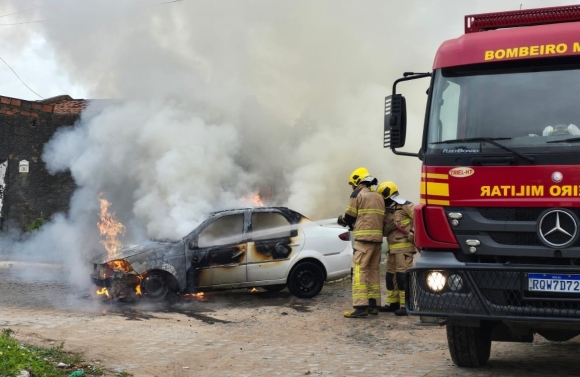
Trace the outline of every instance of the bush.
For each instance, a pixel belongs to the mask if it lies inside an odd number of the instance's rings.
[[[44,219],[42,218],[37,218],[26,226],[26,228],[28,231],[32,231],[40,229],[42,227],[44,223]]]

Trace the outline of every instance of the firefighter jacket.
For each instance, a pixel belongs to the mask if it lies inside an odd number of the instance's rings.
[[[415,252],[413,232],[413,212],[414,204],[408,201],[399,200],[399,202],[395,202],[385,209],[384,224],[383,231],[388,243],[389,251],[391,254]]]
[[[372,191],[364,185],[359,185],[353,192],[351,196],[345,213],[345,217],[356,218],[353,225],[353,233],[355,241],[361,241],[382,243],[383,235],[383,222],[385,211],[385,207],[384,200],[380,194]]]

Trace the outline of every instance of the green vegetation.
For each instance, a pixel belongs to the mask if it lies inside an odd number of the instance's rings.
[[[29,231],[33,231],[39,229],[43,226],[44,222],[44,219],[42,218],[37,218],[26,226],[26,229]]]
[[[100,367],[92,365],[84,361],[80,353],[65,352],[63,343],[56,347],[47,348],[22,344],[14,339],[12,336],[13,331],[8,328],[4,328],[0,336],[0,376],[18,376],[22,370],[26,370],[30,371],[32,376],[55,377],[67,377],[71,375],[80,375],[74,371],[83,371],[82,376],[91,377],[103,376],[104,372]],[[131,376],[123,371],[118,377],[126,377]],[[58,367],[59,362],[67,365],[65,367]]]

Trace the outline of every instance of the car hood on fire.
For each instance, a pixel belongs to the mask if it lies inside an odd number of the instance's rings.
[[[91,259],[91,263],[100,264],[115,260],[122,259],[133,256],[139,254],[156,250],[161,249],[165,249],[169,250],[169,246],[175,244],[180,241],[160,240],[150,240],[142,243],[126,245],[126,246],[117,251],[113,257],[109,256],[107,252],[98,255]]]

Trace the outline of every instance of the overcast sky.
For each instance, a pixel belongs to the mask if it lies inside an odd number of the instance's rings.
[[[46,7],[66,7],[71,0],[19,0],[0,4],[0,32],[3,36],[0,40],[0,55],[33,90],[41,96],[45,98],[62,94],[68,94],[74,98],[87,98],[90,94],[90,90],[59,66],[53,50],[46,40],[41,23],[27,23],[42,20],[46,17]],[[466,4],[473,3],[474,12],[482,12],[516,9],[521,5],[525,8],[573,4],[579,2],[570,0],[536,0],[474,1],[469,0]],[[8,67],[0,61],[0,95],[37,101],[39,97],[26,88]],[[431,33],[428,29],[445,23],[448,31],[448,35],[441,35],[441,41],[460,35],[462,31],[462,19],[448,20],[433,19],[430,25],[425,25],[424,33]],[[166,2],[168,0],[143,0],[132,4],[144,4],[148,5]],[[164,6],[181,7],[179,1]],[[439,0],[442,7],[451,1]],[[427,61],[423,65],[429,68],[431,61]],[[87,2],[87,7],[94,6],[94,2]],[[26,39],[18,36],[28,35]],[[133,0],[128,0],[123,3],[129,3]],[[196,0],[182,0],[194,2]]]

